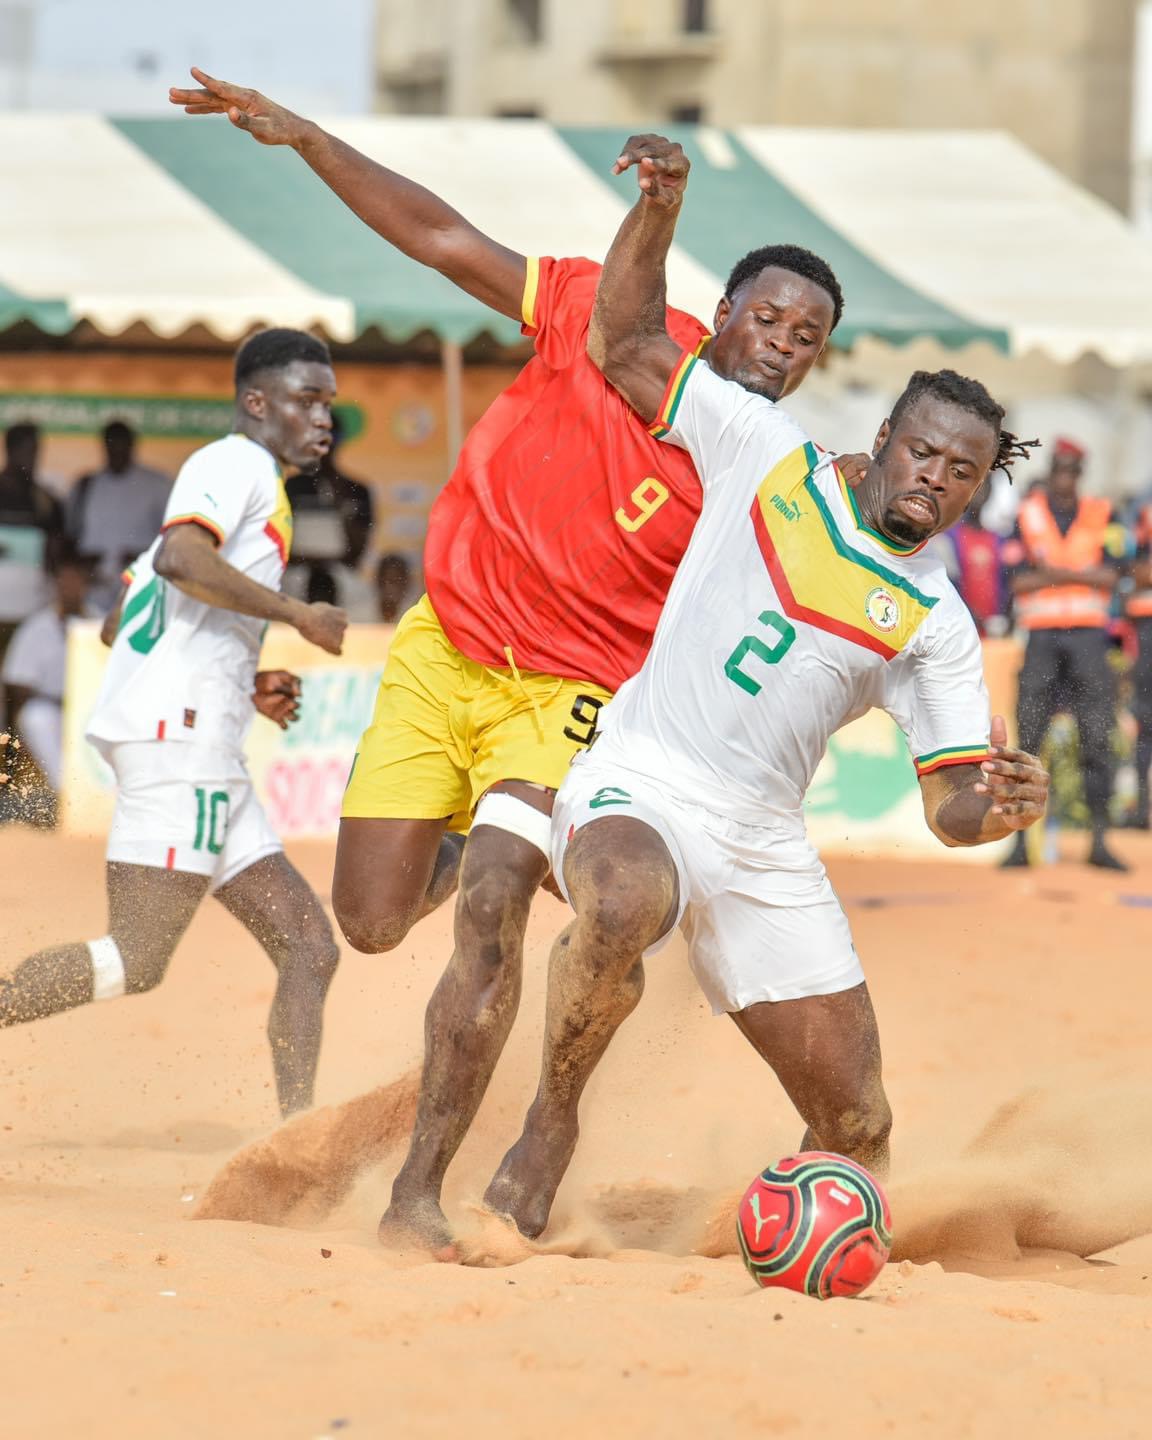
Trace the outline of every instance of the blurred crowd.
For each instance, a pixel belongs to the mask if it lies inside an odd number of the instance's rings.
[[[1013,520],[994,528],[986,523],[987,491],[978,498],[959,527],[932,541],[984,638],[1016,636],[1025,643],[1016,720],[1022,747],[1057,758],[1057,802],[1068,819],[1089,829],[1088,862],[1122,869],[1105,836],[1113,823],[1149,828],[1149,770],[1152,765],[1152,493],[1122,506],[1080,492],[1086,454],[1074,440],[1060,439],[1053,445],[1048,470],[1019,496]],[[102,431],[102,458],[62,496],[39,478],[40,437],[35,424],[15,424],[5,433],[0,489],[0,726],[20,732],[26,757],[48,796],[59,789],[67,622],[77,616],[101,616],[116,605],[123,570],[160,530],[171,478],[137,460],[137,434],[123,420],[112,420]],[[401,553],[370,557],[374,517],[371,487],[347,474],[340,463],[341,433],[337,425],[332,449],[316,469],[287,479],[296,530],[285,587],[301,598],[341,604],[354,620],[394,622],[414,599],[411,562]],[[1031,858],[1023,839],[1007,863],[1025,865]],[[1117,767],[1128,779],[1117,795]],[[0,796],[0,819],[13,802]]]
[[[51,824],[60,783],[67,624],[74,617],[100,618],[117,605],[124,569],[150,545],[160,531],[172,477],[138,462],[136,432],[125,421],[113,419],[102,429],[100,459],[62,494],[60,485],[45,483],[40,468],[41,437],[37,425],[17,422],[5,432],[3,466],[0,470],[0,731],[19,733],[18,770],[0,785],[0,820],[17,815]],[[284,587],[300,597],[343,605],[354,621],[394,623],[416,597],[412,565],[403,553],[388,553],[369,560],[374,518],[371,487],[344,473],[337,457],[342,437],[336,424],[331,450],[315,471],[290,477],[285,486],[294,511],[295,537]]]

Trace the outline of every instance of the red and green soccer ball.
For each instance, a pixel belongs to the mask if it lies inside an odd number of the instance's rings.
[[[738,1210],[738,1233],[743,1260],[759,1286],[789,1288],[822,1300],[861,1294],[881,1272],[891,1249],[891,1217],[887,1198],[878,1181],[863,1167],[839,1154],[813,1151],[786,1157],[757,1176],[744,1194]]]

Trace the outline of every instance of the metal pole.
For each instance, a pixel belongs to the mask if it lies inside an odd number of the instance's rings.
[[[461,344],[444,340],[442,344],[442,360],[444,380],[448,469],[445,475],[445,482],[455,465],[463,440],[462,368],[462,349]]]

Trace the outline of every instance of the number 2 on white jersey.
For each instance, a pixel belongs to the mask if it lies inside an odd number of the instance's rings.
[[[740,668],[751,654],[767,665],[774,665],[780,662],[796,640],[796,631],[792,624],[776,611],[766,610],[759,615],[759,623],[778,633],[776,643],[770,647],[755,635],[745,636],[735,648],[724,665],[725,674],[731,681],[752,696],[758,695],[763,685]]]
[[[637,511],[630,515],[624,507],[618,508],[615,513],[616,522],[627,532],[633,533],[639,530],[661,507],[669,499],[669,491],[663,483],[654,477],[648,477],[635,488],[629,498]]]

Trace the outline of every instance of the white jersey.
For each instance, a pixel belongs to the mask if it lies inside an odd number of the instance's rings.
[[[156,575],[153,564],[162,534],[134,565],[122,604],[121,621],[86,737],[99,745],[157,739],[209,743],[239,750],[254,712],[251,697],[266,622],[198,601]],[[267,449],[244,436],[233,433],[196,451],[184,464],[170,493],[162,530],[186,523],[201,525],[216,538],[222,558],[253,581],[278,591],[291,544],[291,511],[276,460]]]
[[[903,729],[919,775],[948,764],[978,761],[988,753],[989,711],[979,640],[972,620],[938,560],[921,547],[902,548],[867,527],[832,461],[821,455],[787,412],[685,355],[670,383],[653,432],[690,452],[705,490],[702,514],[674,579],[646,662],[603,712],[591,760],[616,763],[658,781],[667,792],[738,821],[762,826],[800,820],[803,797],[833,732],[873,707],[887,711]]]

